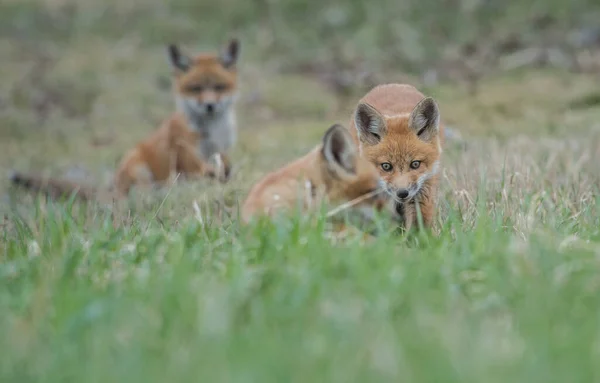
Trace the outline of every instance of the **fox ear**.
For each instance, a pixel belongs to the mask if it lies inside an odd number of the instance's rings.
[[[169,44],[167,48],[168,52],[169,60],[172,66],[177,69],[183,71],[187,71],[191,65],[191,59],[187,56],[181,52],[180,48],[175,44]]]
[[[352,175],[356,174],[356,161],[358,153],[351,136],[346,128],[339,124],[333,124],[326,132],[323,138],[323,144],[322,153],[329,169],[338,174]]]
[[[409,121],[409,127],[422,141],[430,141],[437,135],[439,128],[440,113],[436,102],[431,97],[427,97],[418,103],[410,114]]]
[[[222,64],[225,68],[229,68],[233,67],[236,63],[239,55],[240,44],[238,39],[235,38],[230,40],[227,46],[221,54],[220,59]]]
[[[355,111],[354,118],[355,125],[358,132],[359,139],[363,142],[370,145],[374,145],[380,142],[383,136],[386,134],[387,130],[384,118],[375,108],[367,103],[360,103]]]

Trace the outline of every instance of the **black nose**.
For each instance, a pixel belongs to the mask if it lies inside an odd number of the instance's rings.
[[[409,191],[406,189],[399,189],[397,192],[397,194],[398,198],[403,199],[407,198],[409,195]]]
[[[207,104],[206,106],[207,112],[212,113],[214,110],[214,104],[210,103],[212,104]]]

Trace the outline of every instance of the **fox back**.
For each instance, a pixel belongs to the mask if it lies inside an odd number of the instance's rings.
[[[377,167],[395,209],[400,214],[406,214],[405,208],[419,200],[424,220],[428,225],[433,213],[433,201],[436,193],[441,156],[443,127],[440,123],[440,114],[438,106],[432,98],[426,97],[413,86],[400,84],[378,85],[359,101],[351,122],[351,132],[360,149],[361,155],[367,159]]]
[[[242,208],[242,220],[247,223],[253,215],[260,214],[270,215],[279,210],[293,208],[300,201],[303,209],[307,209],[325,200],[331,203],[356,202],[355,207],[362,210],[375,208],[379,210],[384,206],[385,200],[383,196],[382,184],[377,169],[368,161],[360,157],[349,133],[343,126],[337,124],[330,127],[323,137],[323,142],[309,153],[284,167],[267,175],[252,188]]]

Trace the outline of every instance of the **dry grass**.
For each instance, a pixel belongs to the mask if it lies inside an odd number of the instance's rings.
[[[425,91],[438,99],[445,120],[461,133],[465,142],[448,141],[445,151],[437,237],[415,237],[413,242],[385,234],[378,240],[366,242],[357,232],[331,239],[322,220],[308,223],[301,218],[240,228],[236,219],[236,205],[260,176],[309,150],[333,122],[348,123],[350,104],[336,116],[336,100],[313,79],[272,74],[258,62],[242,61],[242,96],[239,106],[240,140],[233,153],[234,175],[226,186],[206,181],[178,184],[116,206],[35,203],[31,196],[8,188],[6,178],[0,181],[0,211],[18,210],[0,224],[4,233],[0,266],[0,347],[12,350],[0,363],[0,376],[12,381],[38,380],[217,381],[370,381],[377,380],[483,382],[574,380],[589,381],[597,375],[598,331],[599,212],[600,108],[593,104],[577,108],[571,102],[594,97],[593,77],[551,72],[526,72],[484,81],[478,98],[468,97],[460,87],[445,85]],[[74,43],[65,50],[47,48],[48,62],[38,79],[31,76],[40,59],[38,53],[21,50],[10,41],[0,41],[0,55],[5,58],[0,86],[0,169],[30,169],[108,184],[113,167],[123,151],[149,132],[172,110],[172,101],[162,79],[169,73],[162,47],[145,47],[129,37],[115,44],[91,39]]]
[[[598,107],[570,108],[571,103],[595,92],[590,77],[551,72],[524,72],[501,78],[493,78],[484,83],[482,94],[475,99],[467,96],[460,87],[443,86],[425,91],[439,100],[446,122],[459,131],[464,139],[464,148],[452,141],[448,143],[445,155],[443,207],[458,206],[483,194],[505,220],[515,216],[514,230],[523,231],[521,216],[526,197],[538,196],[555,205],[561,201],[575,216],[593,193],[599,179],[592,166],[598,159]],[[69,51],[49,52],[41,74],[38,54],[30,54],[25,66],[15,47],[5,41],[0,47],[4,56],[9,58],[5,64],[8,73],[14,74],[3,83],[6,136],[0,143],[0,166],[5,169],[33,169],[59,176],[69,176],[105,186],[109,183],[113,168],[124,151],[157,126],[173,107],[169,88],[159,84],[169,73],[163,48],[142,48],[134,41],[124,41],[115,45],[98,41],[72,46]],[[265,73],[253,62],[242,62],[242,96],[238,108],[240,116],[240,140],[233,154],[235,165],[233,182],[223,186],[204,181],[181,185],[171,198],[173,207],[182,206],[189,213],[193,199],[212,200],[225,194],[228,204],[243,197],[252,183],[265,173],[304,153],[319,141],[324,130],[334,122],[348,123],[352,102],[335,116],[336,102],[315,80]],[[80,113],[66,113],[63,103],[73,98],[81,98],[83,94],[92,94]],[[42,113],[34,106],[49,103],[49,111]],[[480,189],[481,176],[485,178],[485,190]],[[55,95],[59,90],[66,94],[57,100]],[[5,191],[8,183],[3,179],[0,185]],[[33,72],[39,78],[32,81]]]

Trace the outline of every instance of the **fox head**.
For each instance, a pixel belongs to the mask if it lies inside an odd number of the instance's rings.
[[[333,202],[347,202],[369,194],[373,195],[356,204],[356,207],[375,207],[378,211],[384,207],[387,199],[383,187],[384,186],[377,169],[372,163],[359,155],[358,150],[348,130],[340,124],[335,124],[326,131],[323,137],[319,160],[322,168],[322,178],[328,199]]]
[[[237,89],[237,74],[236,65],[239,54],[239,43],[238,39],[232,39],[220,53],[205,53],[192,57],[182,52],[178,46],[174,44],[168,45],[168,57],[174,72],[174,84],[177,106],[190,116],[198,118],[208,118],[215,117],[228,110],[234,101]]]
[[[416,197],[427,185],[427,181],[438,174],[441,149],[439,133],[440,117],[439,109],[435,101],[428,97],[421,100],[409,114],[393,116],[385,116],[368,103],[359,103],[354,115],[354,121],[358,134],[362,155],[377,167],[381,176],[385,183],[385,188],[389,196],[397,203],[404,203]]]

